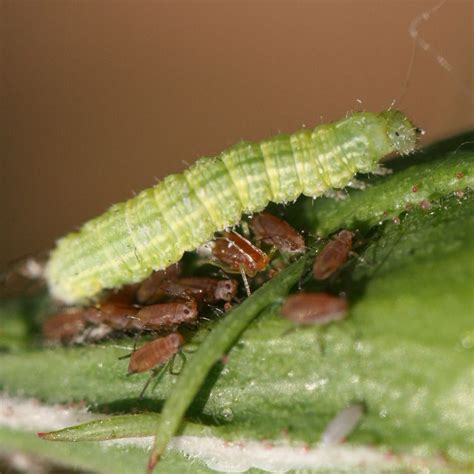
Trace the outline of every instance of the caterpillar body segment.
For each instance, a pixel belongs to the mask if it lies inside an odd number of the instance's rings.
[[[390,110],[379,114],[360,112],[334,123],[319,126],[312,130],[303,130],[290,135],[282,135],[257,143],[241,143],[213,158],[202,158],[183,173],[169,176],[153,187],[145,190],[127,202],[114,205],[104,214],[88,222],[78,231],[60,239],[51,254],[46,271],[49,287],[53,296],[66,303],[80,303],[93,298],[104,290],[143,280],[154,270],[163,269],[178,261],[185,251],[190,251],[212,239],[214,233],[239,223],[242,214],[261,211],[271,201],[278,203],[293,201],[301,194],[317,197],[333,188],[343,188],[357,172],[369,172],[375,169],[379,160],[389,153],[396,152],[404,154],[415,150],[417,130],[402,112]]]

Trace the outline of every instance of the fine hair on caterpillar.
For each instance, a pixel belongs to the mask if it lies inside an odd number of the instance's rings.
[[[221,231],[239,223],[243,214],[251,214],[263,210],[269,202],[282,203],[294,201],[301,194],[313,197],[321,196],[331,190],[344,188],[358,172],[376,172],[383,157],[394,152],[403,155],[411,153],[415,149],[418,131],[402,111],[388,110],[380,113],[358,112],[333,123],[319,125],[313,129],[304,129],[288,135],[279,135],[258,143],[242,142],[214,157],[200,159],[181,174],[170,175],[153,187],[146,189],[130,200],[112,206],[106,213],[84,224],[81,229],[59,240],[49,259],[46,270],[47,281],[52,295],[63,302],[71,304],[85,302],[95,297],[102,291],[141,281],[152,273],[179,261],[185,251],[191,251],[212,239],[215,232]]]

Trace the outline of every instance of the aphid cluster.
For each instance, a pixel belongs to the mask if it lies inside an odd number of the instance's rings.
[[[44,334],[51,341],[68,342],[88,332],[98,338],[115,331],[131,333],[149,331],[158,332],[161,336],[130,354],[129,374],[155,370],[171,360],[182,348],[185,338],[175,330],[181,325],[196,322],[202,305],[221,301],[229,306],[237,292],[236,280],[194,276],[182,278],[176,266],[185,252],[204,249],[206,259],[228,272],[241,274],[247,295],[252,291],[248,279],[261,275],[268,279],[285,265],[284,257],[277,265],[272,257],[276,250],[287,257],[305,251],[305,243],[301,235],[284,222],[266,213],[259,214],[270,202],[289,203],[303,194],[314,198],[343,188],[350,183],[358,172],[375,172],[379,167],[379,160],[392,152],[407,154],[414,150],[418,131],[403,113],[391,109],[378,114],[363,112],[353,114],[337,122],[299,131],[290,135],[282,135],[257,143],[242,143],[213,158],[202,158],[181,174],[169,176],[152,188],[143,191],[129,201],[115,205],[104,214],[88,222],[78,231],[59,240],[49,259],[45,272],[50,292],[57,300],[67,304],[86,304],[105,291],[122,288],[121,292],[88,308],[70,309],[49,319],[44,325]],[[323,324],[345,317],[347,309],[346,299],[328,294],[301,293],[289,297],[282,310],[285,317],[299,324]],[[343,230],[321,252],[314,263],[313,274],[316,280],[328,279],[347,261],[352,245],[352,233]],[[242,221],[242,215],[254,215],[246,222],[250,235],[241,235],[231,229]],[[163,448],[157,445],[158,434],[148,467],[150,473]],[[166,421],[168,427],[162,439],[169,439],[177,428]],[[338,420],[330,437],[337,438],[340,424]]]
[[[179,266],[174,265],[165,270],[157,272],[139,285],[127,286],[117,292],[113,292],[93,306],[82,308],[68,308],[48,318],[43,325],[43,336],[51,343],[68,343],[102,339],[115,333],[136,334],[150,332],[159,336],[131,354],[128,372],[132,373],[148,371],[164,364],[179,351],[185,338],[175,330],[182,325],[191,325],[197,322],[200,310],[207,304],[230,303],[236,295],[238,287],[236,280],[207,277],[195,277],[181,278]]]
[[[159,334],[159,337],[147,343],[130,355],[129,374],[148,371],[162,366],[179,352],[184,342],[183,336],[175,331],[182,325],[195,325],[204,306],[214,306],[223,303],[225,309],[237,298],[238,282],[232,278],[216,278],[212,276],[182,276],[181,264],[177,263],[155,273],[139,284],[127,285],[117,291],[110,292],[93,306],[67,308],[46,320],[43,325],[43,336],[51,343],[66,343],[98,340],[116,333],[134,334],[148,332]],[[248,239],[235,231],[223,232],[207,245],[208,254],[205,261],[218,266],[227,272],[241,274],[247,293],[251,292],[247,277],[253,277],[260,272],[266,272],[268,278],[274,273],[267,272],[277,251],[289,257],[305,250],[304,238],[286,222],[268,213],[262,213],[250,217]],[[258,246],[263,244],[269,249],[269,254]]]

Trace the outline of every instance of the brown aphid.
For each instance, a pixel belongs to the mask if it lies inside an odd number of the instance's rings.
[[[46,319],[42,326],[42,332],[45,338],[50,342],[69,342],[80,335],[84,331],[86,324],[84,317],[84,311],[81,307],[77,309],[67,310],[63,312],[53,315]]]
[[[99,304],[97,307],[91,307],[84,310],[84,318],[86,322],[95,325],[103,324],[114,330],[124,331],[133,329],[134,319],[140,309],[140,308],[129,305],[111,303],[108,302]]]
[[[184,302],[175,302],[158,304],[146,306],[140,309],[134,317],[130,319],[130,329],[143,330],[158,330],[171,329],[181,324],[194,322],[197,318],[198,314],[197,303],[193,300],[189,300]]]
[[[219,279],[207,277],[187,277],[178,279],[176,283],[180,285],[189,293],[196,299],[206,303],[214,304],[220,301],[230,302],[235,297],[238,287],[237,281],[233,279]]]
[[[299,325],[322,325],[345,318],[347,313],[347,302],[345,298],[331,295],[324,293],[298,293],[289,296],[283,305],[280,313],[287,319]]]
[[[173,333],[159,338],[147,343],[131,354],[128,369],[129,374],[145,372],[151,370],[168,362],[180,349],[184,342],[184,339],[182,335],[178,333]]]
[[[284,252],[293,253],[300,253],[305,251],[305,244],[304,239],[300,233],[296,231],[293,227],[283,220],[269,213],[263,212],[254,215],[250,220],[249,225],[257,240],[273,246]]]
[[[160,286],[164,281],[177,279],[181,272],[181,265],[177,263],[166,268],[166,269],[153,272],[148,278],[141,283],[136,293],[136,299],[139,304],[151,304],[157,302],[162,297],[162,293],[160,291]]]
[[[352,239],[353,235],[350,231],[342,230],[330,241],[326,245],[316,257],[313,267],[313,274],[315,279],[320,280],[325,280],[335,273],[346,261],[352,249]]]
[[[269,258],[263,251],[256,247],[249,241],[239,234],[233,231],[229,232],[224,232],[222,237],[217,238],[213,244],[212,250],[213,256],[225,265],[227,271],[236,273],[243,272],[249,276],[253,276],[257,273],[266,269],[269,262]]]

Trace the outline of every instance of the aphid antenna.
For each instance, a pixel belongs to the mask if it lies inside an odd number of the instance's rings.
[[[249,284],[245,271],[244,267],[241,265],[240,264],[239,268],[242,278],[247,295],[249,297],[251,296],[251,292]]]

